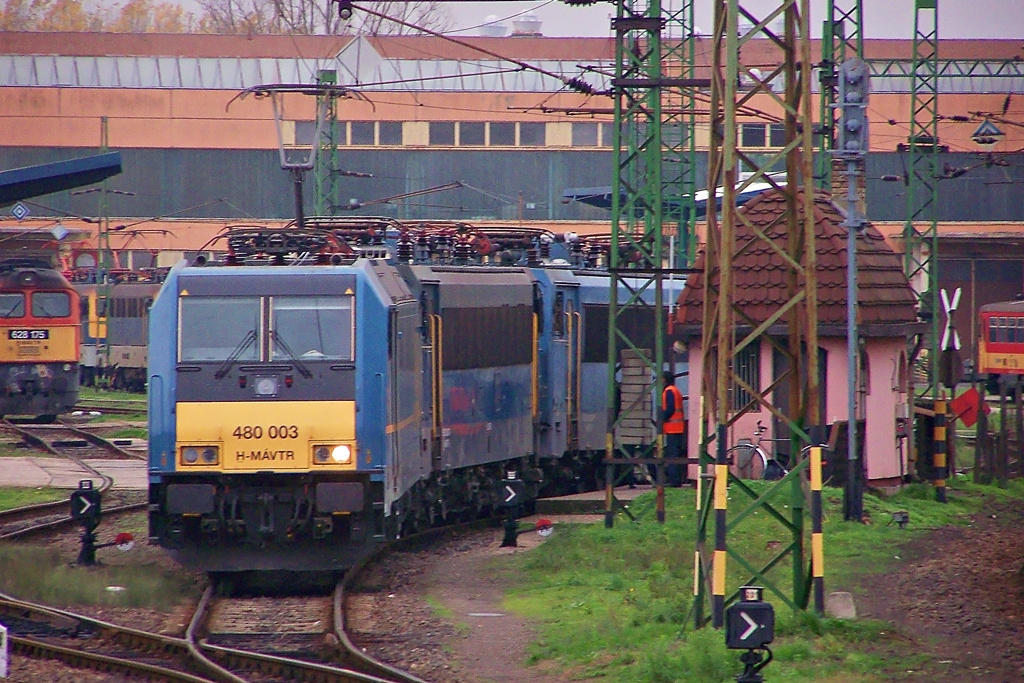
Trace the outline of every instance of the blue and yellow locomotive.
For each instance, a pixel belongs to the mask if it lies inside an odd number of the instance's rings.
[[[210,571],[263,570],[339,570],[348,567],[386,539],[446,521],[487,514],[499,506],[499,482],[512,469],[526,482],[528,500],[544,489],[591,488],[599,482],[607,416],[607,316],[592,315],[594,330],[586,329],[587,300],[597,310],[608,303],[608,274],[588,275],[568,267],[542,268],[535,235],[507,240],[454,226],[401,225],[371,220],[303,230],[277,231],[248,228],[231,233],[226,263],[174,267],[149,312],[150,532],[155,542],[175,550],[184,562]],[[474,264],[468,255],[487,253],[496,264]]]

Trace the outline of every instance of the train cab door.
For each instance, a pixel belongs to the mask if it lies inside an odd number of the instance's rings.
[[[424,283],[420,293],[420,305],[423,360],[422,385],[422,395],[426,401],[422,414],[421,430],[430,453],[431,465],[434,470],[440,469],[442,461],[443,433],[443,383],[442,379],[443,347],[443,327],[439,309],[439,295],[437,283]]]
[[[580,353],[581,345],[578,288],[558,285],[554,294],[551,339],[551,372],[549,377],[550,393],[553,398],[551,422],[554,433],[553,443],[566,450],[578,449],[580,406]]]
[[[567,434],[566,447],[569,452],[579,450],[579,432],[581,401],[582,351],[582,319],[578,288],[565,289],[564,315],[565,319],[566,367],[566,416]]]

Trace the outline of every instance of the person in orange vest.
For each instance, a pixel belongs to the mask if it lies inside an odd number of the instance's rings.
[[[663,374],[664,382],[664,389],[662,397],[663,419],[662,431],[665,437],[664,454],[666,458],[684,457],[685,453],[685,423],[683,407],[683,398],[680,391],[675,385],[675,378],[673,372],[667,371]],[[666,468],[667,485],[674,487],[682,487],[684,480],[685,467],[680,464],[668,464]]]

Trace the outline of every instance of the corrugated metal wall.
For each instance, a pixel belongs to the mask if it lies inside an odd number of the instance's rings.
[[[364,208],[356,213],[396,216],[400,218],[517,218],[521,209],[525,220],[607,220],[610,213],[577,203],[562,204],[561,195],[569,187],[609,186],[613,175],[611,153],[607,150],[473,150],[347,149],[338,154],[341,169],[373,174],[373,178],[340,178],[342,203],[371,201],[457,181],[467,183],[466,187]],[[248,150],[122,149],[124,172],[108,182],[111,189],[133,192],[134,196],[109,194],[109,215],[122,217],[149,217],[286,218],[294,215],[291,176],[279,167],[277,152]],[[985,157],[977,154],[955,153],[942,155],[940,166],[973,169],[957,178],[939,180],[939,220],[1024,221],[1024,154],[998,155],[993,159],[1009,165],[985,165]],[[904,158],[895,153],[875,153],[868,157],[869,218],[896,222],[905,218]],[[99,212],[99,193],[73,195],[65,191],[32,201],[45,207],[30,205],[33,215],[66,214],[95,217]],[[75,149],[1,148],[0,168],[6,169],[78,157],[93,152]],[[307,215],[313,210],[313,181],[308,173],[304,196]],[[706,173],[706,158],[700,157],[697,173],[699,187]],[[884,181],[882,176],[895,176],[898,181]]]

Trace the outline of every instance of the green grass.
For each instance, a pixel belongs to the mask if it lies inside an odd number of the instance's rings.
[[[26,599],[61,607],[80,605],[93,605],[127,607],[141,607],[169,610],[185,595],[198,593],[198,587],[193,580],[182,573],[160,568],[154,565],[139,565],[129,564],[114,566],[75,567],[57,549],[22,545],[0,545],[0,565],[5,569],[0,575],[0,591]],[[113,586],[124,590],[108,590]]]
[[[633,502],[633,512],[645,511],[639,524],[620,517],[611,531],[600,525],[563,525],[546,543],[530,553],[496,560],[497,567],[512,582],[505,607],[538,622],[540,638],[530,652],[531,661],[553,660],[574,677],[600,677],[621,683],[675,681],[727,683],[740,671],[738,652],[725,650],[722,632],[692,627],[694,530],[694,491],[667,490],[667,524],[656,524],[648,496]],[[975,486],[962,476],[954,481],[947,506],[934,502],[934,492],[926,485],[911,485],[893,497],[865,496],[866,525],[842,521],[842,491],[830,490],[825,494],[826,590],[855,590],[862,577],[900,565],[900,544],[939,526],[967,523],[969,514],[998,499],[1024,499],[1024,482],[1013,482],[1006,490]],[[773,595],[768,595],[776,610],[775,662],[764,672],[769,680],[799,683],[879,683],[923,664],[924,657],[903,646],[884,622],[824,620],[810,613],[795,612]],[[760,568],[788,541],[786,531],[760,510],[730,530],[729,543]],[[786,559],[767,574],[786,593],[792,590],[792,560]],[[729,591],[751,580],[731,556],[727,563]],[[898,509],[910,513],[910,526],[904,530],[889,521]],[[734,487],[730,492],[730,515],[737,515],[743,495]],[[757,481],[755,489],[762,492],[769,484]]]
[[[81,387],[79,391],[79,398],[83,400],[133,401],[145,405],[146,399],[146,395],[142,393],[135,393],[124,391],[108,389],[100,389],[93,387]]]
[[[43,488],[0,488],[0,510],[6,510],[34,504],[59,500],[67,498],[67,493],[53,489]]]
[[[146,439],[149,431],[144,427],[126,427],[121,429],[116,430],[110,434],[106,435],[107,439],[122,438]]]

